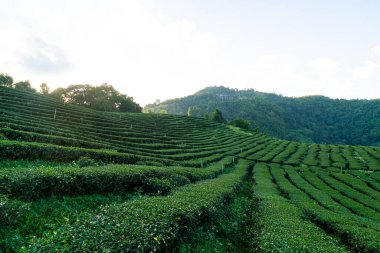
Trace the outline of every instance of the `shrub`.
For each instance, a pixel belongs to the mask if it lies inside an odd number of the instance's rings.
[[[8,140],[8,138],[2,133],[0,133],[0,140]]]
[[[84,167],[94,166],[98,165],[96,161],[88,157],[81,157],[77,160],[76,164],[81,168]]]
[[[230,125],[241,128],[242,129],[249,130],[250,128],[250,122],[246,120],[242,119],[237,119],[235,120],[234,120],[228,123]]]

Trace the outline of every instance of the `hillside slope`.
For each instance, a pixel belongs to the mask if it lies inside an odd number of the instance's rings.
[[[65,104],[46,96],[0,87],[0,252],[186,252],[190,249],[199,252],[380,252],[380,147],[312,144],[280,140],[264,134],[247,132],[200,118],[171,115],[97,112],[83,107]]]
[[[0,133],[2,137],[0,157],[19,159],[26,157],[31,160],[40,159],[61,162],[72,162],[84,157],[89,157],[105,163],[116,163],[164,165],[178,165],[192,167],[201,167],[231,155],[248,158],[254,161],[274,162],[297,165],[302,164],[313,166],[331,167],[353,169],[365,169],[376,170],[380,169],[379,156],[380,148],[339,145],[309,144],[280,140],[257,132],[244,132],[236,128],[230,127],[205,119],[185,116],[164,114],[112,113],[94,111],[80,106],[69,105],[57,100],[41,95],[0,87]]]
[[[144,110],[157,112],[164,110],[171,114],[186,115],[190,107],[193,116],[202,117],[206,114],[210,114],[217,108],[221,109],[226,119],[231,120],[238,118],[242,118],[250,120],[253,126],[275,137],[291,140],[307,142],[358,145],[378,145],[380,141],[380,100],[355,100],[333,99],[321,96],[313,96],[297,98],[292,98],[274,94],[259,92],[252,90],[236,90],[223,87],[209,87],[187,97],[169,100],[156,104],[147,105]]]
[[[8,142],[3,142],[3,145],[14,145],[37,158],[48,159],[66,162],[76,160],[83,156],[89,156],[105,162],[130,163],[142,163],[193,166],[199,167],[213,161],[218,160],[227,155],[236,153],[242,149],[246,150],[257,142],[270,141],[270,138],[261,134],[239,134],[235,131],[209,120],[181,116],[169,115],[129,113],[106,113],[95,111],[78,106],[69,105],[48,97],[36,94],[0,87],[0,132]],[[23,145],[18,145],[17,141],[23,141]],[[16,151],[14,157],[19,158]],[[60,155],[56,156],[53,152]]]

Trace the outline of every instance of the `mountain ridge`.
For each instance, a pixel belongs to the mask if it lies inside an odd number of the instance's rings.
[[[314,95],[299,97],[288,97],[276,94],[257,91],[253,89],[242,90],[227,88],[223,86],[212,86],[201,90],[189,96],[168,100],[158,103],[146,105],[144,112],[166,112],[170,114],[186,115],[191,107],[191,116],[202,117],[213,112],[217,108],[222,110],[223,114],[227,120],[233,120],[237,118],[249,119],[253,127],[257,127],[261,130],[276,137],[295,141],[354,145],[380,145],[380,99],[374,99],[334,99],[320,95]]]

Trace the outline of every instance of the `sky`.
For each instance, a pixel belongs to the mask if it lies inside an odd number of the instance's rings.
[[[16,81],[29,80],[36,89],[43,81],[53,89],[74,84],[111,84],[122,93],[134,97],[135,101],[143,105],[154,101],[187,96],[205,87],[222,85],[227,87],[277,93],[287,96],[325,95],[334,98],[380,98],[380,1],[374,0],[212,0],[54,0],[0,0],[0,73],[8,73]]]

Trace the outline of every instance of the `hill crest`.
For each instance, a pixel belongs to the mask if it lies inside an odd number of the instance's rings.
[[[233,120],[237,118],[241,118],[249,120],[253,126],[258,128],[262,131],[278,138],[296,141],[337,144],[358,145],[378,145],[380,141],[380,100],[374,100],[356,99],[352,100],[342,99],[333,99],[318,95],[307,96],[296,98],[256,91],[252,89],[246,90],[231,89],[221,86],[208,87],[189,96],[165,101],[159,103],[147,105],[143,111],[166,112],[170,114],[186,115],[190,107],[193,116],[202,117],[206,114],[210,114],[216,109],[220,109],[227,120]]]

